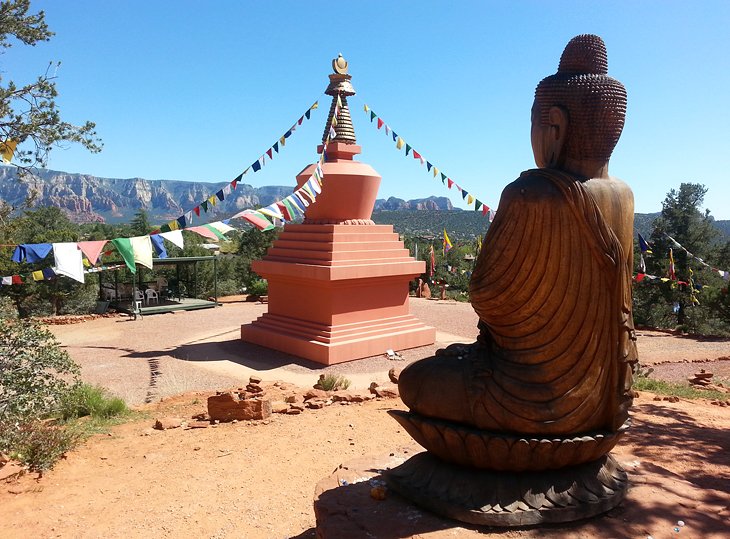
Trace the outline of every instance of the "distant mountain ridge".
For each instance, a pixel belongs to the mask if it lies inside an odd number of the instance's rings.
[[[16,168],[0,165],[0,199],[15,207],[21,207],[26,200],[32,199],[32,206],[49,206],[61,208],[72,221],[79,223],[94,222],[121,223],[129,222],[140,209],[144,209],[152,222],[164,222],[178,217],[223,188],[229,182],[196,182],[173,180],[148,180],[141,178],[118,179],[44,169],[36,170],[35,177],[18,182]],[[253,187],[247,184],[239,183],[236,190],[209,210],[208,215],[213,218],[229,217],[243,209],[268,205],[291,194],[295,186],[273,186]],[[394,197],[376,200],[375,208],[389,211],[419,210],[449,211],[454,210],[449,198],[432,196],[424,199],[405,200]]]
[[[147,211],[150,221],[160,223],[175,219],[224,187],[228,182],[195,182],[175,180],[148,180],[141,178],[118,179],[41,169],[36,172],[36,177],[22,182],[18,181],[15,167],[0,166],[0,199],[17,208],[30,198],[33,206],[51,206],[61,208],[74,223],[101,222],[113,223],[130,222],[139,209]],[[444,228],[456,238],[471,238],[486,233],[489,221],[479,212],[457,209],[447,197],[430,196],[426,198],[408,200],[392,197],[376,200],[373,218],[377,223],[392,224],[399,233],[425,236],[440,236]],[[243,209],[268,205],[291,194],[295,186],[271,186],[255,187],[240,182],[236,190],[209,210],[207,220],[227,218]],[[652,222],[659,214],[635,214],[635,228],[647,238],[651,235]],[[730,220],[714,222],[725,239],[730,239]]]

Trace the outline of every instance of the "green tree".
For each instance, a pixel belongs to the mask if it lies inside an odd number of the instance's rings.
[[[79,369],[65,351],[61,349],[52,333],[33,321],[8,320],[0,319],[0,422],[16,419],[33,419],[52,412],[71,385],[68,381],[75,382],[79,374]]]
[[[139,209],[135,214],[133,219],[130,224],[132,234],[140,236],[150,234],[148,233],[153,229],[149,221],[148,215],[147,211],[143,209]]]
[[[79,126],[63,121],[55,101],[58,94],[55,83],[55,70],[58,65],[51,63],[47,71],[32,82],[17,84],[13,81],[0,79],[0,143],[4,149],[17,144],[12,162],[27,173],[32,166],[46,166],[48,155],[52,148],[66,142],[79,143],[92,152],[101,151],[101,143],[96,135],[94,122],[87,122]],[[48,41],[54,34],[47,28],[44,11],[29,15],[30,0],[5,0],[0,3],[0,47],[8,49],[12,46],[12,38],[26,45],[35,46],[38,42]]]
[[[702,184],[682,183],[678,190],[671,189],[662,204],[661,214],[653,223],[654,230],[651,237],[653,255],[645,258],[647,273],[661,277],[669,276],[669,249],[673,251],[675,280],[660,284],[656,282],[640,283],[635,287],[635,316],[637,323],[661,327],[674,326],[693,332],[713,332],[717,325],[713,322],[711,311],[706,304],[712,295],[711,290],[718,286],[718,276],[709,271],[697,258],[710,262],[717,257],[715,242],[718,233],[709,210],[701,210],[707,190]],[[688,285],[691,277],[696,286],[694,290]],[[707,284],[707,291],[701,293],[694,291],[703,288]],[[671,239],[679,243],[684,249],[677,247]]]

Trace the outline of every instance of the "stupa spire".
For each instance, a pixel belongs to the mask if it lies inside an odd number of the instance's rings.
[[[333,141],[348,144],[357,144],[356,138],[347,101],[347,97],[356,93],[350,81],[352,77],[347,73],[348,67],[348,63],[340,53],[337,58],[332,61],[334,73],[329,75],[330,82],[324,94],[332,96],[332,101],[322,140],[323,144],[327,139],[335,112],[338,96],[340,97],[341,107],[337,120],[337,124],[334,128],[336,135]]]

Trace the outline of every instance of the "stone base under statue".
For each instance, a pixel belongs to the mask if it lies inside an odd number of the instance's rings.
[[[497,516],[489,524],[493,526],[527,526],[543,523],[576,520],[607,511],[621,503],[626,489],[626,475],[610,456],[606,460],[611,463],[601,469],[614,469],[610,477],[617,476],[614,494],[600,498],[592,490],[608,492],[601,479],[587,481],[589,495],[574,487],[575,478],[566,474],[568,470],[551,472],[559,477],[552,490],[548,489],[540,512],[523,502],[527,510],[509,512],[510,501],[497,512],[493,501],[498,497],[506,501],[517,478],[524,474],[495,474],[509,480],[493,483],[490,488],[486,482],[494,479],[488,472],[447,465],[414,447],[397,449],[389,454],[357,458],[342,464],[329,476],[318,482],[315,491],[316,539],[362,539],[376,537],[423,537],[427,535],[430,539],[444,539],[458,537],[464,539],[484,537],[484,523],[477,525],[458,520],[460,515],[465,514],[469,517],[482,514],[484,506],[491,503],[492,513]],[[433,500],[443,498],[452,488],[464,499],[467,494],[477,497],[456,505],[453,500],[439,508],[431,507],[429,501],[420,506],[398,492],[396,482],[408,489],[413,479],[425,490],[416,496],[428,496]],[[579,516],[565,518],[570,512],[577,513],[564,496],[568,490],[582,496],[584,509]],[[487,501],[477,507],[480,495]],[[420,474],[417,478],[408,479],[414,473]],[[560,490],[563,484],[567,485],[568,489]],[[421,473],[431,474],[422,478]],[[515,523],[520,517],[523,523]]]
[[[568,522],[598,515],[616,507],[624,498],[628,484],[626,473],[610,455],[605,455],[598,460],[572,467],[555,470],[520,472],[502,472],[469,468],[445,462],[427,452],[422,452],[384,474],[388,486],[414,503],[439,515],[472,524],[489,526],[516,527],[548,523]]]

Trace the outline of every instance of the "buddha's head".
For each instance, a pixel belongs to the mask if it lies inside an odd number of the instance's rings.
[[[623,129],[626,109],[626,91],[621,83],[607,75],[607,56],[605,44],[598,35],[579,35],[570,40],[561,57],[557,73],[542,80],[537,86],[532,111],[532,145],[536,163],[540,167],[563,168],[566,161],[581,162],[607,163]]]

